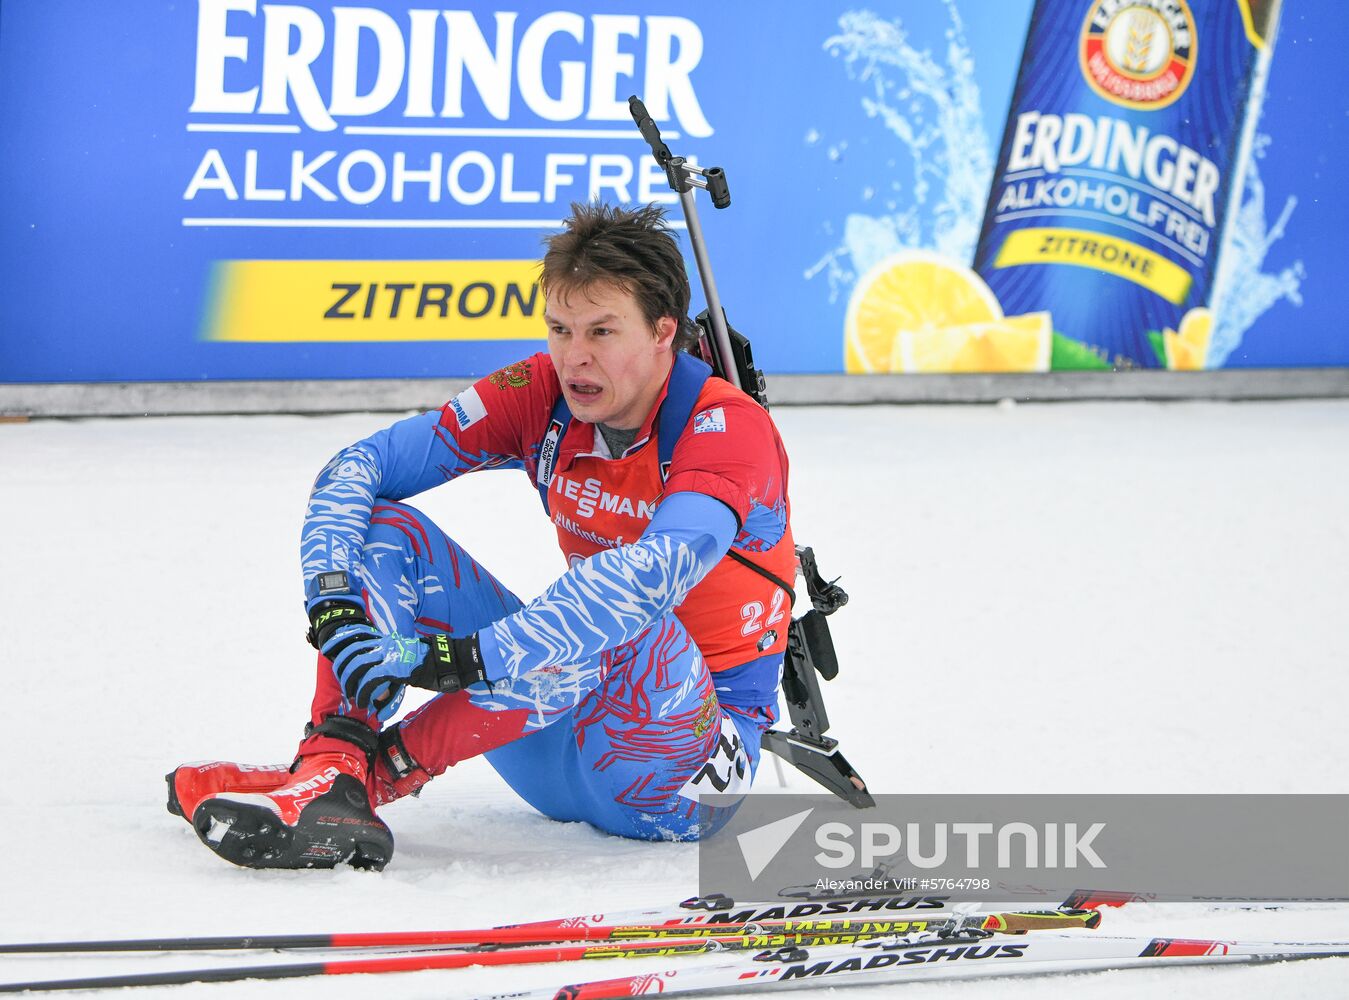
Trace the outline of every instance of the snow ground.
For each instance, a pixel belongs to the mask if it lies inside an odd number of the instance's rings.
[[[794,528],[854,598],[832,621],[843,673],[826,691],[836,737],[875,790],[891,792],[1347,792],[1349,674],[1344,664],[1349,574],[1349,400],[1306,402],[781,409],[775,413],[793,460]],[[390,415],[58,421],[0,425],[0,598],[9,620],[3,678],[10,712],[0,806],[8,835],[0,939],[451,928],[677,901],[695,890],[695,847],[626,842],[542,819],[513,797],[483,763],[470,761],[386,812],[398,849],[386,872],[250,872],[223,864],[164,808],[163,773],[188,759],[288,762],[306,714],[312,665],[299,598],[297,542],[307,488],[328,454],[390,421]],[[1349,959],[1283,966],[1135,971],[1038,980],[913,984],[905,997],[1128,997],[1174,993],[1198,997],[1349,996]],[[473,476],[417,501],[519,594],[535,593],[563,567],[535,496],[518,472]],[[172,988],[190,996],[457,997],[622,974],[611,962],[555,969],[476,970]],[[1349,906],[1254,912],[1134,905],[1105,916],[1110,933],[1349,941]],[[28,959],[0,962],[0,981],[111,972],[124,962]],[[209,956],[146,959],[156,969],[209,964]],[[756,787],[778,787],[770,765]]]

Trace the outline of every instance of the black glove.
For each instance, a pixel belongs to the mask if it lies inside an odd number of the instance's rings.
[[[464,638],[438,634],[423,638],[422,642],[428,647],[428,654],[419,666],[412,670],[407,679],[410,685],[424,689],[444,693],[460,691],[471,684],[486,681],[478,637],[476,633]]]
[[[315,574],[306,584],[306,611],[311,625],[307,637],[310,643],[331,659],[335,653],[325,648],[339,628],[348,625],[358,625],[371,629],[371,623],[367,615],[357,585],[343,569]]]
[[[334,653],[325,648],[337,630],[347,625],[363,626],[373,631],[373,627],[359,598],[353,597],[322,597],[308,602],[306,609],[311,624],[306,637],[312,645],[331,659]]]
[[[422,638],[407,638],[395,635],[381,636],[362,627],[347,625],[335,631],[324,650],[332,649],[333,670],[348,702],[361,710],[374,711],[382,722],[393,716],[401,702],[404,686],[408,685],[442,693],[456,692],[468,685],[485,679],[476,635],[461,639],[438,635]]]

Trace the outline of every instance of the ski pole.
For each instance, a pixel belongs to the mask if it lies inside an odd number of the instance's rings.
[[[359,932],[315,934],[225,936],[191,936],[111,940],[85,940],[0,944],[0,954],[56,954],[165,951],[350,949],[414,947],[504,948],[572,941],[634,941],[700,937],[717,938],[740,937],[762,934],[897,934],[934,929],[959,920],[960,926],[1016,935],[1033,929],[1096,928],[1101,915],[1093,910],[999,912],[984,914],[926,913],[919,917],[892,919],[885,917],[830,918],[730,923],[601,924],[579,926],[566,919],[493,928],[428,931]]]
[[[179,970],[0,984],[0,993],[174,985],[202,982],[233,982],[254,979],[284,979],[334,975],[391,973],[463,968],[473,966],[499,966],[619,958],[670,957],[730,950],[777,949],[785,955],[805,955],[803,947],[834,946],[876,939],[878,935],[894,937],[893,932],[841,934],[799,933],[762,933],[689,939],[634,941],[599,944],[590,943],[477,952],[431,953],[375,958],[346,959],[294,964]],[[951,942],[983,940],[992,932],[961,927],[953,920],[951,930],[935,932]]]

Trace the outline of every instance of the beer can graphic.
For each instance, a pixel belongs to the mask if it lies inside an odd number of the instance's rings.
[[[1223,291],[1214,287],[1225,224],[1238,199],[1272,51],[1280,0],[1036,0],[973,264],[1007,314],[1048,312],[1055,336],[1054,367],[1204,367],[1213,324],[1212,307]]]

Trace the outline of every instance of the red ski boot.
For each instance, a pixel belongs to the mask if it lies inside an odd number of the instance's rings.
[[[392,856],[394,844],[389,828],[374,814],[367,791],[368,761],[377,744],[376,734],[361,723],[334,717],[312,731],[327,738],[324,750],[301,755],[289,770],[261,770],[226,764],[207,765],[202,779],[194,783],[192,766],[184,766],[170,775],[170,812],[176,803],[204,844],[227,861],[249,868],[331,868],[345,861],[359,868],[381,870]],[[199,793],[210,784],[218,786],[204,794]],[[325,748],[334,744],[342,750]]]
[[[372,801],[376,807],[386,804],[408,795],[419,796],[422,787],[434,777],[420,765],[403,743],[400,723],[384,729],[379,735],[378,750],[371,768],[368,788]]]
[[[203,761],[182,765],[165,776],[168,787],[167,809],[172,814],[182,817],[190,823],[197,806],[207,797],[225,791],[269,791],[279,788],[290,779],[290,768],[286,765],[253,765],[222,761]]]

